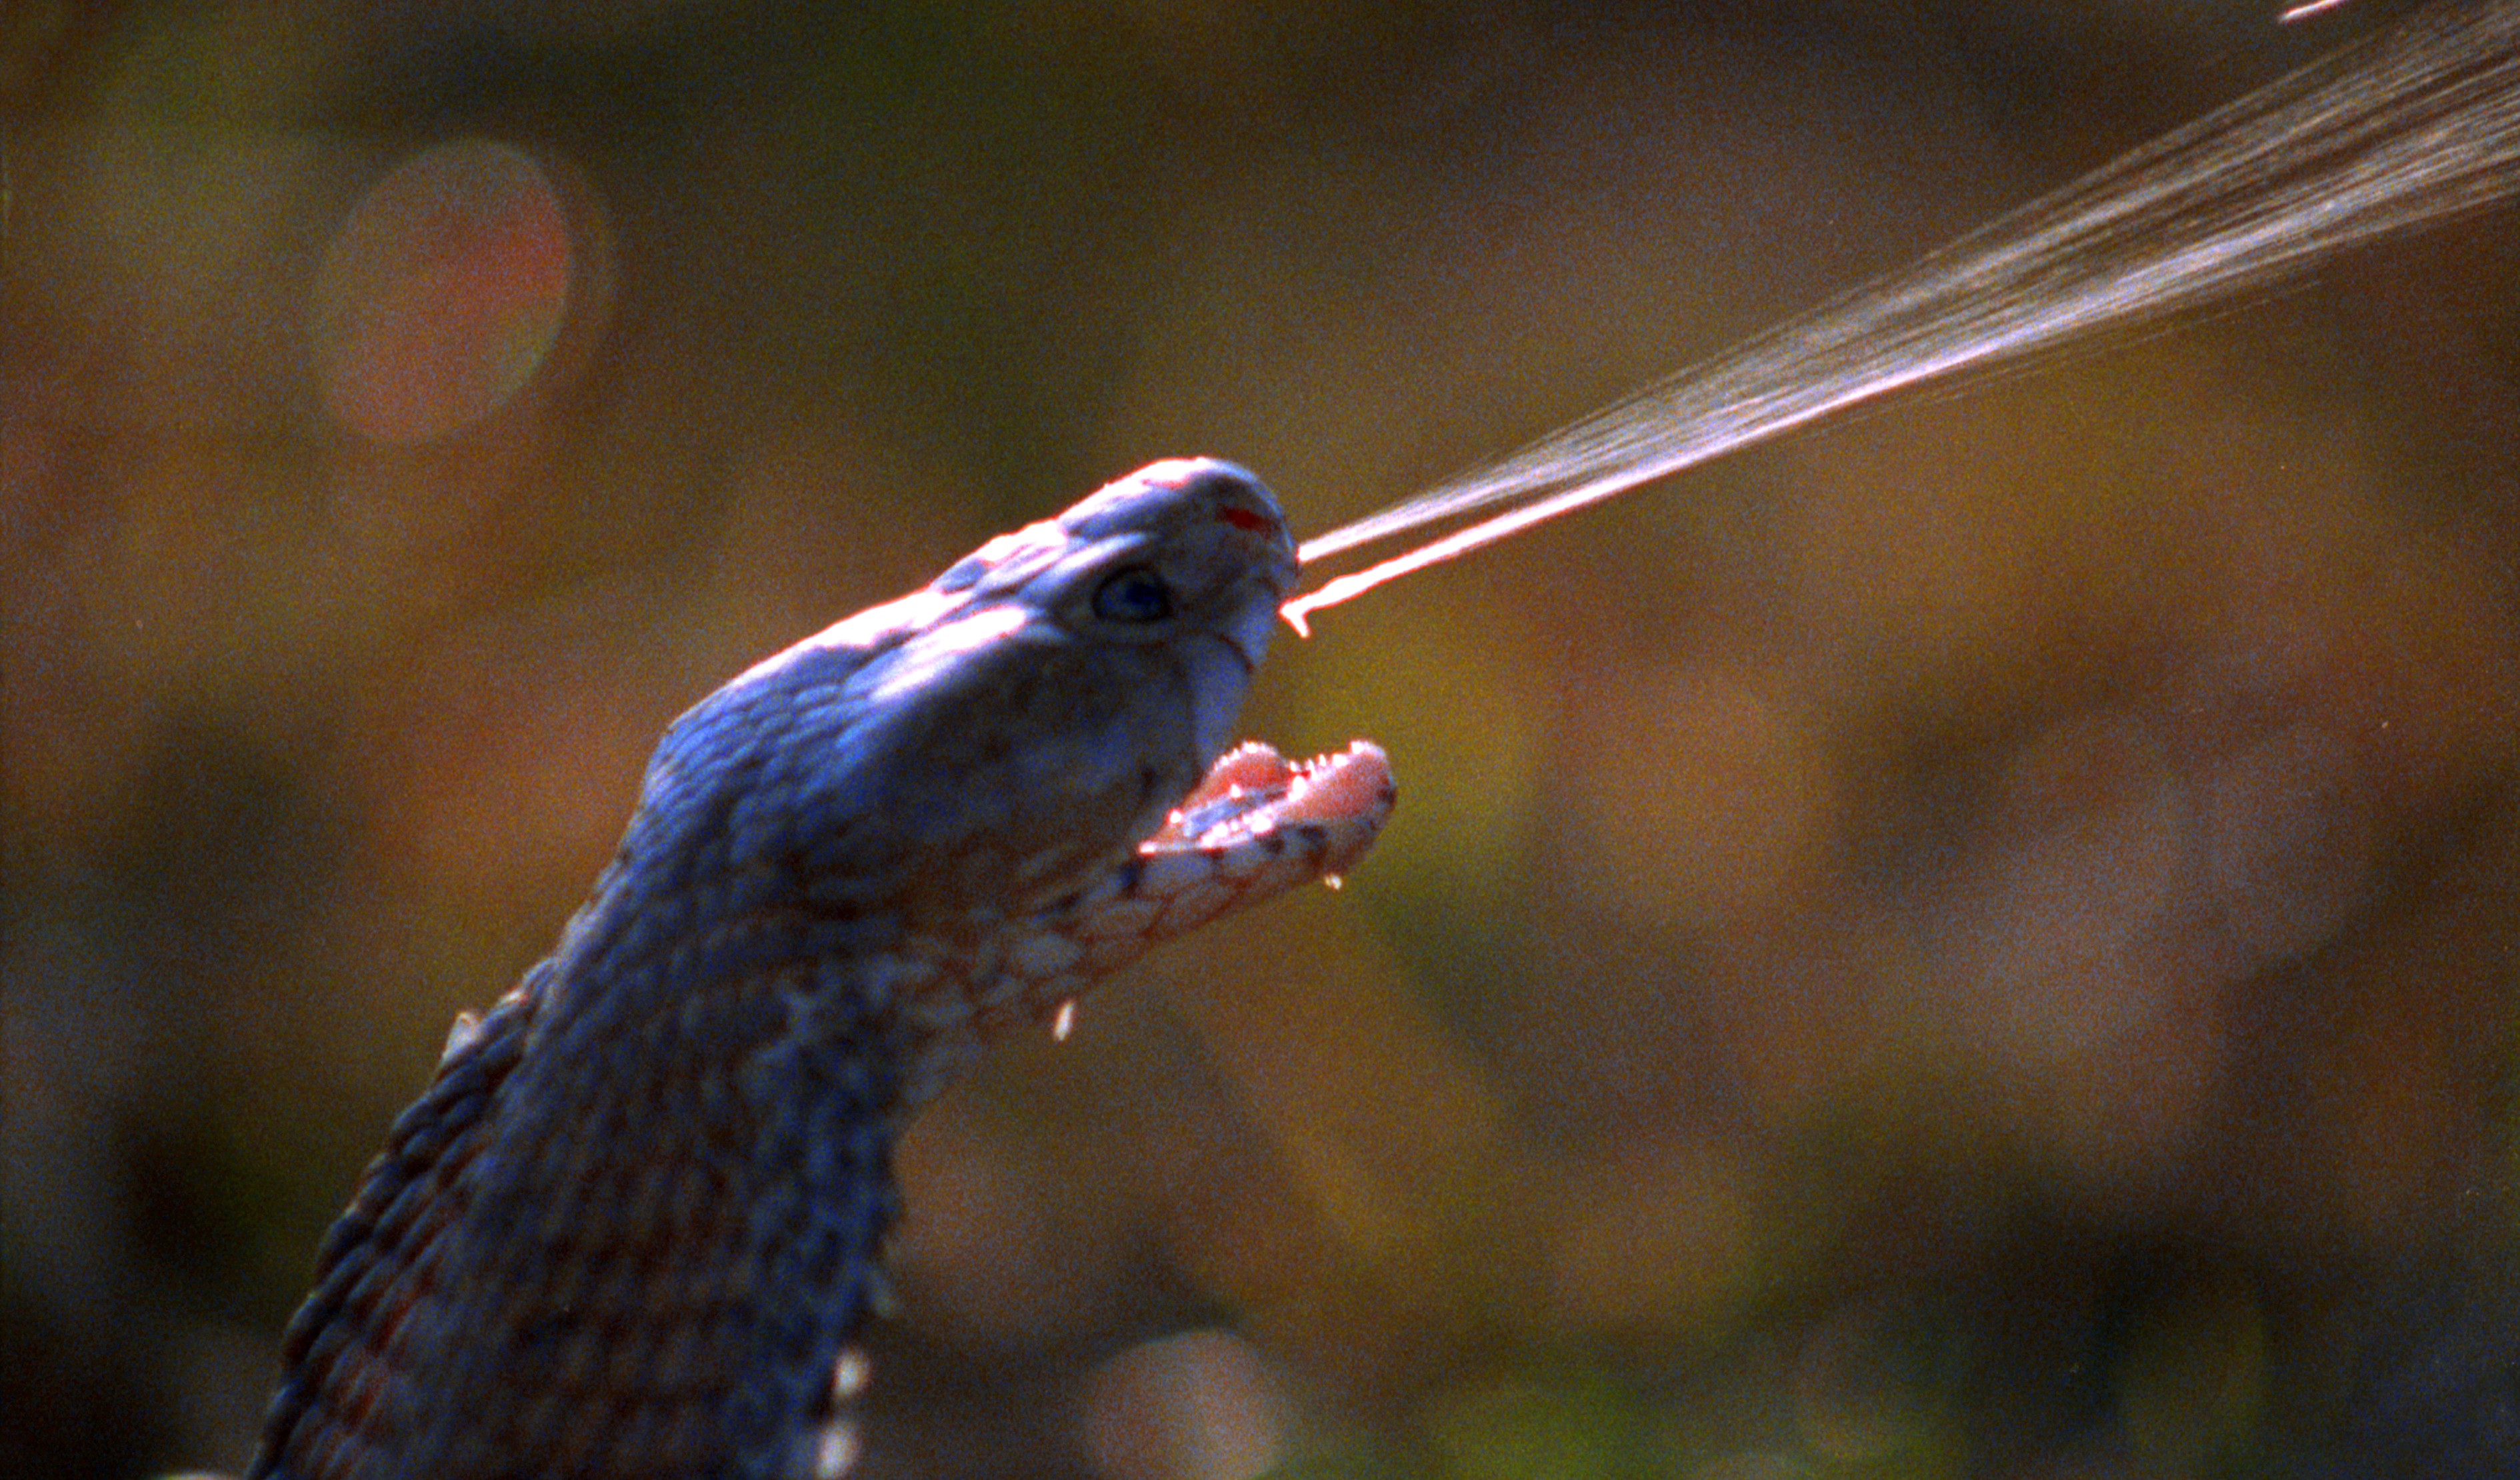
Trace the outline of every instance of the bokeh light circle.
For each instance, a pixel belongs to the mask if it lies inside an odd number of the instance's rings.
[[[364,194],[333,236],[315,279],[311,316],[312,357],[322,400],[338,422],[364,435],[393,443],[425,442],[475,426],[506,408],[553,365],[574,320],[590,318],[600,273],[552,171],[525,150],[494,140],[469,139],[432,146],[396,166]]]

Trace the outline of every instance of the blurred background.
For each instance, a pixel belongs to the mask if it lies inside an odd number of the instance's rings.
[[[2520,1317],[2504,1109],[2519,839],[2511,786],[2520,292],[2505,212],[2331,263],[2305,285],[2039,372],[1896,403],[1712,467],[1327,613],[1264,672],[1245,729],[1292,749],[1380,739],[1404,781],[1399,818],[1356,875],[1174,948],[1101,991],[1066,1043],[1013,1042],[908,1137],[900,1315],[876,1336],[859,1473],[871,1477],[2152,1477],[2520,1473]],[[243,1465],[317,1240],[463,1009],[484,1007],[548,948],[612,846],[661,727],[748,662],[1160,455],[1218,454],[1258,470],[1310,533],[1392,501],[1929,247],[2409,8],[2362,0],[2287,26],[2274,0],[1723,0],[1684,8],[1489,0],[1248,7],[1198,0],[929,3],[12,3],[0,15],[0,738],[6,995],[0,1025],[0,1473],[115,1477]]]

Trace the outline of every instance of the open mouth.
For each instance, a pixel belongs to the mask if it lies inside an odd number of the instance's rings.
[[[1265,743],[1248,742],[1222,756],[1167,822],[1123,863],[1093,883],[1012,923],[988,966],[950,954],[939,964],[938,978],[983,988],[983,1001],[968,1004],[970,1024],[986,1034],[1013,1017],[1049,1021],[1094,982],[1166,941],[1316,879],[1333,883],[1367,852],[1396,805],[1397,788],[1384,751],[1362,740],[1335,753],[1292,762]],[[933,1003],[940,1026],[964,1020],[965,1010]]]
[[[1283,876],[1268,894],[1314,877],[1334,878],[1364,856],[1397,802],[1397,789],[1385,752],[1372,741],[1356,740],[1343,751],[1292,762],[1265,742],[1249,740],[1220,758],[1160,830],[1138,847],[1140,863],[1148,869],[1163,869],[1166,858],[1194,858],[1215,883],[1236,880],[1248,888]]]

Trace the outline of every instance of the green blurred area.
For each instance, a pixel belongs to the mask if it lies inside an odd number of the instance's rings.
[[[1271,660],[1245,727],[1289,748],[1381,740],[1404,785],[1398,820],[1344,890],[1278,903],[1106,987],[1065,1044],[1015,1043],[910,1135],[900,1316],[876,1338],[862,1475],[1593,1477],[2318,1476],[2520,1473],[2505,1413],[2519,1333],[2500,1086],[2508,1065],[2519,289],[2500,213],[2330,266],[2301,290],[2041,373],[1892,407],[1712,468],[1333,610]],[[0,17],[0,529],[6,532],[0,1473],[117,1476],[242,1463],[318,1237],[463,1008],[484,1006],[548,947],[619,834],[649,744],[680,709],[757,657],[1157,456],[1215,453],[1257,469],[1310,533],[1377,507],[1920,251],[2391,15],[2378,5],[2279,28],[2272,5],[1860,4],[1229,6],[1167,0],[857,8],[735,3],[327,8],[31,4]],[[564,320],[516,319],[498,355],[549,355],[495,410],[443,435],[388,443],[343,426],[316,293],[358,202],[396,165],[464,138],[513,146],[555,181],[576,255]]]

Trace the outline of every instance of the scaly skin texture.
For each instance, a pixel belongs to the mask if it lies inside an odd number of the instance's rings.
[[[554,953],[479,1021],[460,1021],[432,1083],[404,1114],[319,1255],[317,1282],[286,1338],[285,1372],[249,1480],[786,1477],[819,1471],[835,1362],[876,1297],[878,1241],[897,1212],[889,1151],[903,1120],[1006,1022],[1041,1018],[1157,941],[1356,860],[1394,800],[1388,770],[1371,745],[1302,766],[1225,740],[1297,567],[1283,520],[1265,488],[1230,464],[1157,463],[1050,519],[995,540],[916,594],[857,615],[759,664],[694,707],[662,739],[621,847]]]

